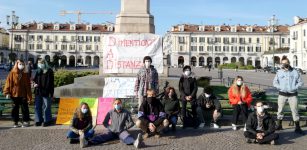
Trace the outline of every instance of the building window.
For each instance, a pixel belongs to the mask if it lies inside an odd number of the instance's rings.
[[[41,50],[42,48],[42,44],[37,44],[37,49]]]
[[[237,46],[231,46],[231,52],[237,52]]]
[[[37,38],[38,41],[42,41],[43,40],[43,36],[42,35],[38,35]]]
[[[181,43],[181,44],[185,43],[185,37],[178,37],[179,43]]]
[[[249,43],[252,43],[252,38],[249,38]]]
[[[213,46],[207,46],[207,50],[208,52],[212,52],[213,50]]]
[[[306,35],[306,30],[304,28],[303,33],[304,38]]]
[[[223,46],[223,52],[229,52],[229,46]]]
[[[55,40],[57,43],[58,39],[58,36],[55,36]]]
[[[191,46],[191,51],[197,51],[197,46]]]
[[[34,35],[30,35],[29,38],[30,41],[34,41],[35,40],[35,36]]]
[[[224,45],[225,44],[229,44],[229,38],[224,37],[223,40]]]
[[[71,36],[71,41],[74,42],[75,42],[75,36]]]
[[[244,46],[240,46],[239,48],[239,52],[245,52],[245,47]]]
[[[95,51],[98,51],[99,50],[99,46],[97,45],[95,45]]]
[[[285,42],[285,38],[282,38],[282,44],[286,43]]]
[[[30,50],[34,50],[34,44],[29,44],[29,48]]]
[[[46,46],[46,50],[50,50],[50,47],[48,43]]]
[[[261,52],[261,47],[256,47],[256,52]]]
[[[79,45],[79,51],[82,51],[83,50],[83,46],[81,45]]]
[[[90,36],[86,36],[86,42],[92,42],[92,37]]]
[[[70,50],[75,50],[76,48],[76,46],[74,45],[70,45]]]
[[[199,40],[200,43],[205,43],[205,37],[200,37]]]
[[[20,50],[21,48],[21,44],[15,44],[14,47],[16,50]]]
[[[215,52],[221,52],[221,46],[215,46]]]
[[[259,45],[260,41],[260,38],[257,38],[257,42]]]
[[[203,46],[199,46],[199,51],[204,51],[204,47]]]
[[[207,40],[208,44],[214,44],[215,43],[215,39],[212,37],[208,37]]]
[[[197,41],[197,37],[191,37],[191,41],[192,43],[196,43]]]
[[[84,37],[82,36],[78,36],[78,42],[84,42]]]
[[[241,44],[245,44],[245,38],[239,38],[239,43]]]
[[[66,36],[63,36],[62,42],[66,42],[67,41]]]
[[[58,50],[58,46],[59,45],[55,44],[55,50]]]
[[[67,50],[67,45],[61,45],[61,50]]]
[[[253,48],[254,47],[250,46],[248,47],[247,48],[248,53],[249,52],[253,52]]]
[[[216,43],[221,43],[221,38],[220,37],[216,37],[215,40]]]
[[[231,43],[237,43],[237,38],[233,38],[235,37],[231,38]]]
[[[86,45],[86,50],[92,50],[92,49],[91,45]]]
[[[100,37],[99,36],[95,36],[94,38],[94,42],[100,42]]]
[[[183,50],[183,46],[180,46],[179,49],[182,53]]]
[[[15,42],[21,42],[22,40],[22,39],[21,35],[15,35],[14,38]]]

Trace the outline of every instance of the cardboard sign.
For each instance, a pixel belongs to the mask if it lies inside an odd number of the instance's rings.
[[[78,98],[60,98],[60,102],[58,110],[57,121],[56,119],[56,124],[62,124],[69,125],[73,116],[73,112],[74,113],[76,108],[79,106],[80,102]]]
[[[113,109],[113,101],[116,99],[112,98],[98,98],[99,103],[98,104],[97,122],[97,125],[101,125],[103,122],[107,113],[111,110]]]
[[[142,66],[143,68],[143,58],[146,56],[150,56],[152,59],[152,65],[157,69],[158,73],[163,73],[163,60],[162,43],[162,39],[160,36],[152,34],[113,34],[111,35],[106,35],[104,39],[103,56],[103,73],[137,73]]]
[[[130,77],[108,77],[106,78],[105,79],[105,85],[103,91],[103,97],[108,97],[123,98],[127,98],[127,96],[132,95],[134,95],[134,88],[136,80],[136,78]]]

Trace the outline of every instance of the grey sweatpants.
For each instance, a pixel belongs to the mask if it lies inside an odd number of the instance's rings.
[[[286,102],[288,102],[292,113],[293,121],[299,121],[298,106],[298,101],[297,96],[285,96],[279,95],[278,100],[278,107],[277,118],[278,120],[282,120],[284,116],[283,111],[284,105],[285,107]]]

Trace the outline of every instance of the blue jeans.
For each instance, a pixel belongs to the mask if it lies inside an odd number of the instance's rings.
[[[51,106],[51,101],[52,101],[50,97],[44,97],[37,95],[35,97],[35,122],[48,122],[52,121]]]
[[[79,134],[74,133],[73,131],[69,130],[67,134],[67,138],[74,139],[79,139]],[[92,129],[88,130],[88,131],[84,133],[84,137],[88,139],[94,136],[95,131]]]
[[[109,130],[106,131],[108,132],[100,134],[94,137],[89,141],[94,144],[99,144],[109,141],[114,140],[119,138],[121,141],[122,142],[128,145],[129,145],[133,144],[135,140],[134,139],[127,131],[124,131],[118,134],[116,133],[114,133]]]
[[[170,118],[169,116],[169,121],[172,126],[176,126],[177,122],[177,116],[171,116]]]

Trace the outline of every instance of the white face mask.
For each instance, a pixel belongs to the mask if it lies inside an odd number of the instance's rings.
[[[206,94],[205,92],[205,97],[208,98],[212,95],[209,94]]]
[[[18,64],[18,68],[19,70],[23,70],[24,69],[24,65],[20,64]]]
[[[191,74],[191,71],[187,70],[189,71],[185,71],[184,73],[187,77],[188,76]]]
[[[145,62],[145,67],[148,68],[150,67],[151,63],[149,62]]]
[[[82,108],[81,107],[81,112],[84,114],[88,112],[88,109]]]
[[[237,85],[240,86],[241,86],[243,82],[241,81],[237,81]]]
[[[257,107],[257,111],[259,114],[264,112],[264,107],[263,106],[261,107]]]
[[[42,69],[46,67],[45,66],[44,64],[38,64],[38,68]]]

